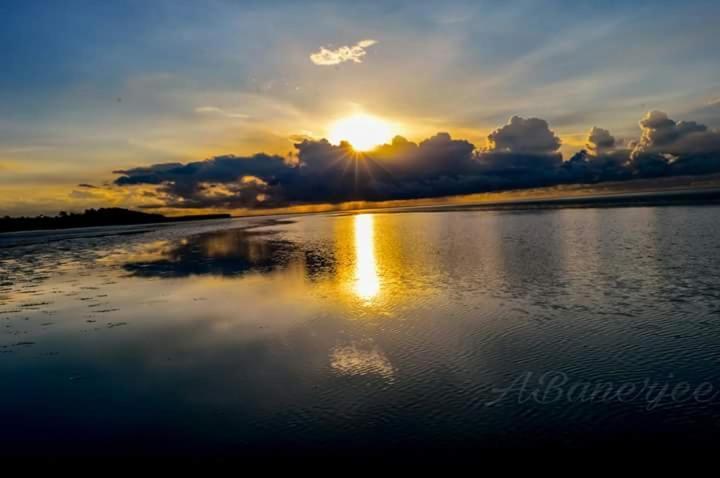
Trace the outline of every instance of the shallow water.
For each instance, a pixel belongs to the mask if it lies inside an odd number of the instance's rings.
[[[243,219],[163,226],[6,235],[0,239],[0,453],[52,454],[141,453],[186,453],[359,452],[431,448],[458,454],[473,446],[627,444],[712,445],[720,426],[720,398],[711,394],[665,396],[653,402],[647,388],[676,387],[720,391],[720,208],[688,207],[513,211],[449,211],[306,216],[280,219]],[[642,391],[590,399],[579,392],[583,385],[602,383]]]

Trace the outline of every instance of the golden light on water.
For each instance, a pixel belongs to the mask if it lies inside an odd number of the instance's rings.
[[[362,214],[354,217],[355,253],[355,281],[354,290],[358,297],[369,302],[380,292],[380,281],[378,273],[375,244],[374,216]]]
[[[357,114],[352,116],[341,119],[331,125],[328,136],[331,143],[338,144],[342,141],[348,141],[356,151],[368,151],[379,145],[390,142],[394,134],[392,125],[386,121],[376,117],[364,114]]]
[[[353,343],[348,345],[335,347],[332,351],[330,356],[331,366],[334,372],[340,375],[352,376],[377,375],[388,380],[392,380],[395,372],[394,367],[384,353],[378,347],[371,343]]]

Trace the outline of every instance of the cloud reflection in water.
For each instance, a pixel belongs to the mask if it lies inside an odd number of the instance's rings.
[[[353,343],[348,345],[335,347],[331,353],[331,366],[334,372],[340,375],[353,376],[376,375],[387,380],[392,380],[395,372],[394,368],[384,353],[376,346],[372,344]]]
[[[172,245],[154,249],[155,254],[143,254],[143,259],[130,261],[123,265],[133,276],[174,278],[198,275],[234,276],[249,272],[269,272],[287,266],[297,252],[297,248],[292,242],[273,237],[276,233],[253,231],[242,229],[233,229],[190,236]]]

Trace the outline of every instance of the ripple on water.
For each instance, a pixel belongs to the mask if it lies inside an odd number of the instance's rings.
[[[688,437],[716,417],[699,403],[674,404],[651,415],[642,415],[642,404],[520,403],[516,399],[488,408],[497,388],[507,386],[524,373],[562,372],[572,381],[638,382],[674,374],[675,379],[695,382],[720,380],[716,365],[720,352],[720,253],[714,209],[680,208],[662,212],[648,207],[624,210],[562,211],[510,214],[489,212],[380,214],[361,224],[372,248],[357,243],[355,216],[308,216],[291,223],[266,225],[263,233],[238,220],[230,233],[227,225],[184,225],[131,236],[84,237],[0,249],[0,350],[9,392],[0,399],[6,410],[19,408],[38,430],[52,421],[47,413],[22,407],[27,396],[56,396],[61,425],[94,428],[90,418],[71,414],[79,408],[106,419],[104,426],[113,433],[124,429],[110,404],[143,403],[129,420],[134,429],[180,422],[189,415],[200,436],[224,440],[231,434],[246,443],[276,439],[328,444],[375,436],[386,445],[434,439],[448,443],[511,443],[540,429],[554,442],[592,436],[598,430],[620,439],[651,419],[660,432],[666,424],[676,424]],[[59,369],[62,376],[93,377],[73,384],[75,392],[54,393]],[[360,297],[353,285],[362,273],[376,285],[369,297]],[[221,412],[227,435],[202,427]],[[358,272],[357,257],[374,254],[371,266]],[[90,400],[112,389],[113,400]],[[34,379],[32,391],[17,370]]]

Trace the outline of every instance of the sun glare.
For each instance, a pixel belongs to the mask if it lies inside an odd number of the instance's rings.
[[[380,290],[380,282],[378,274],[378,267],[375,252],[374,219],[373,215],[361,214],[354,217],[354,224],[356,263],[355,265],[356,269],[355,292],[362,299],[366,301],[370,301],[377,295]]]
[[[379,145],[389,142],[393,136],[393,128],[388,122],[373,116],[362,114],[357,114],[337,121],[330,127],[329,134],[329,139],[331,143],[338,144],[342,141],[348,141],[356,151],[368,151]]]

